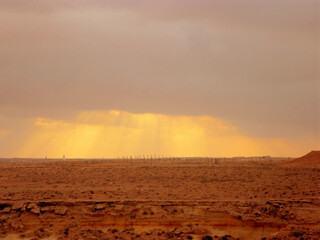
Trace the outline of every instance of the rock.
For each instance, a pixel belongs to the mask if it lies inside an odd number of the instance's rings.
[[[34,231],[34,235],[40,239],[46,238],[50,237],[50,233],[43,228],[41,227],[38,231]]]
[[[20,222],[14,222],[10,224],[12,228],[13,227],[15,229],[19,230],[24,228],[24,225]]]
[[[96,204],[95,207],[95,211],[99,210],[103,210],[107,207],[106,204],[102,203],[98,204]]]
[[[34,203],[30,203],[26,205],[26,210],[29,211],[37,205]]]
[[[51,208],[49,206],[45,206],[40,208],[42,209],[40,210],[42,213],[46,212],[50,212]]]
[[[108,202],[108,206],[112,208],[113,207],[115,206],[115,203],[113,202]]]
[[[55,214],[61,215],[65,215],[68,209],[67,207],[63,206],[56,206],[54,209]]]
[[[254,210],[253,213],[253,215],[257,217],[261,216],[261,214],[259,210]]]
[[[12,206],[12,210],[18,211],[22,210],[25,205],[24,202],[14,202]]]
[[[194,234],[199,235],[204,235],[209,233],[208,229],[204,228],[206,227],[199,226],[195,226],[197,227],[192,227],[191,230]]]
[[[38,215],[40,214],[40,208],[37,204],[33,203],[31,203],[27,205],[26,210]]]
[[[40,213],[40,208],[38,207],[39,208],[35,208],[31,209],[31,212],[37,215],[41,214]]]
[[[11,206],[9,206],[5,207],[2,211],[4,213],[10,213],[11,209]]]
[[[119,212],[123,210],[124,206],[125,205],[116,205],[114,208],[115,213],[116,212]]]
[[[188,226],[182,226],[177,228],[173,231],[176,233],[188,233],[186,234],[192,233],[192,229]]]
[[[0,224],[2,222],[6,222],[8,218],[8,216],[6,215],[0,215]]]

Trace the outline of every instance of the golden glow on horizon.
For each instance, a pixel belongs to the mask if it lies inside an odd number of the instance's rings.
[[[0,128],[0,139],[4,137],[5,136],[7,132],[5,130],[1,130]]]
[[[137,114],[115,111],[91,111],[79,113],[72,121],[38,118],[34,120],[34,125],[25,138],[15,155],[17,157],[61,157],[63,153],[70,158],[104,158],[122,156],[149,155],[192,156],[218,156],[222,157],[262,155],[285,156],[289,154],[298,155],[309,150],[304,145],[293,143],[286,139],[264,138],[254,138],[243,135],[238,128],[225,121],[207,116],[173,116],[147,113],[143,114]]]

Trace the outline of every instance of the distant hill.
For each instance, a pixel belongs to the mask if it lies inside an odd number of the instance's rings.
[[[281,163],[280,166],[289,167],[297,167],[316,168],[320,168],[320,151],[311,151],[311,152],[299,158],[286,162]]]

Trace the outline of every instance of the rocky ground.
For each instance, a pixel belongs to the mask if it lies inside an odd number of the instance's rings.
[[[0,239],[151,239],[320,239],[320,168],[279,167],[278,161],[267,160],[251,161],[221,161],[217,164],[209,161],[146,161],[142,162],[120,161],[40,161],[30,160],[21,162],[1,160],[0,165]]]

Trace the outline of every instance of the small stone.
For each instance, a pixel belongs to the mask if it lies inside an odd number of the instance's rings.
[[[27,205],[26,209],[31,212],[38,215],[40,214],[40,208],[37,204],[33,203],[31,203]]]
[[[49,206],[45,206],[40,208],[42,209],[40,210],[42,213],[45,212],[50,212],[50,207]]]
[[[29,203],[28,205],[27,203],[26,210],[29,211],[33,208],[34,208],[36,204],[32,203]]]
[[[56,206],[54,210],[55,214],[61,215],[65,215],[68,209],[67,207],[63,206]]]
[[[95,210],[102,210],[106,208],[106,204],[100,203],[101,204],[96,204],[95,206]]]
[[[30,210],[32,211],[31,212],[37,215],[41,214],[40,213],[40,208],[34,208]]]
[[[1,211],[5,213],[10,213],[11,210],[11,206],[7,206],[9,207],[6,207]]]

